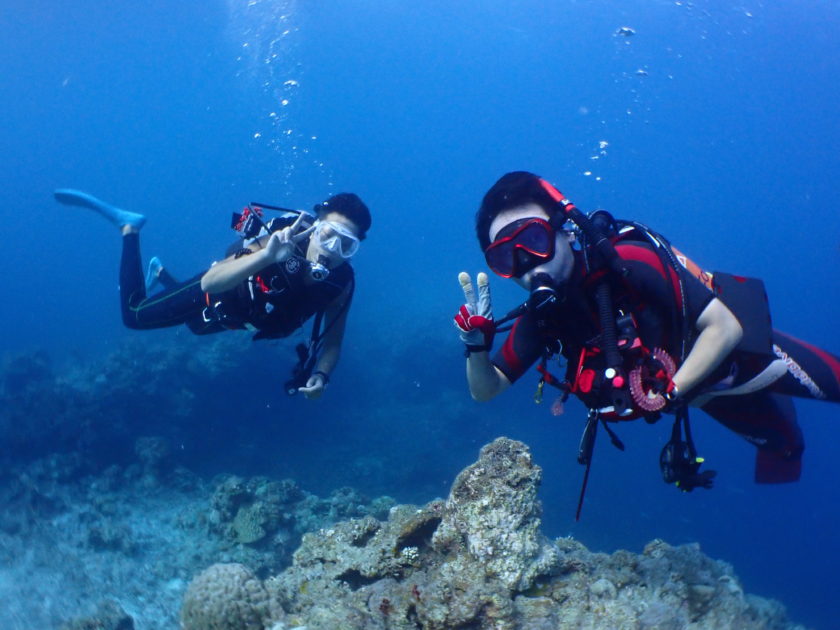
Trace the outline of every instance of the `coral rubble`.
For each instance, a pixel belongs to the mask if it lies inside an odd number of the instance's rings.
[[[166,464],[168,448],[158,435],[135,440],[135,460],[124,468],[114,465],[92,476],[75,455],[53,455],[0,473],[0,577],[0,627],[4,630],[54,629],[67,630],[122,630],[175,629],[178,612],[190,576],[211,565],[192,586],[190,597],[199,592],[202,604],[187,614],[196,628],[255,628],[269,614],[249,612],[262,591],[268,592],[258,578],[287,568],[304,532],[330,526],[338,520],[356,517],[384,517],[395,501],[385,496],[372,501],[355,491],[343,487],[322,498],[307,492],[291,480],[273,481],[266,478],[219,477],[208,483],[183,468]],[[217,607],[209,606],[215,583],[226,584],[237,595],[229,602],[222,596]],[[249,604],[240,612],[234,603],[247,595]],[[278,607],[267,609],[273,620],[282,612]]]

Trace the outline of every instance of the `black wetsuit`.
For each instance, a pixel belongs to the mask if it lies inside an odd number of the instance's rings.
[[[760,390],[741,395],[712,397],[702,404],[703,410],[759,448],[756,466],[756,481],[768,483],[797,480],[799,476],[804,442],[789,395],[840,402],[840,358],[770,328],[762,352],[745,351],[743,342],[691,394],[692,398],[720,388],[734,388],[749,382],[778,358],[785,363],[784,375]],[[614,307],[634,316],[642,342],[648,348],[663,348],[673,357],[679,357],[683,339],[680,288],[676,272],[682,281],[687,321],[693,334],[694,323],[716,294],[686,268],[665,266],[649,244],[639,241],[620,241],[615,248],[630,272],[625,279],[609,276]],[[574,372],[585,343],[596,337],[600,332],[593,277],[585,277],[580,255],[576,252],[577,263],[565,300],[551,321],[539,325],[534,316],[527,313],[518,318],[503,345],[492,361],[512,383],[543,355],[547,345],[559,341],[569,369]],[[742,319],[741,323],[748,337],[750,329],[763,323]]]
[[[253,328],[257,330],[254,338],[278,338],[290,335],[316,313],[324,311],[349,287],[348,301],[351,297],[354,274],[351,265],[347,262],[332,270],[328,278],[320,282],[307,282],[308,266],[305,260],[295,255],[282,264],[272,264],[233,289],[219,294],[209,294],[201,290],[200,282],[203,272],[186,281],[165,287],[163,291],[147,297],[140,255],[139,234],[124,235],[120,275],[120,290],[123,321],[127,327],[135,329],[160,328],[186,324],[194,334],[209,334],[231,329]]]

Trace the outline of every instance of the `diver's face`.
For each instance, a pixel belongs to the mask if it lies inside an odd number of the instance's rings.
[[[334,269],[348,260],[347,251],[343,255],[339,244],[343,241],[345,249],[350,239],[342,238],[338,232],[351,233],[358,242],[360,232],[357,225],[347,217],[337,212],[330,212],[319,217],[318,222],[324,230],[317,235],[313,234],[310,238],[305,257],[311,262],[321,262],[330,269]],[[339,229],[337,230],[331,229],[331,225]]]
[[[559,285],[567,281],[571,275],[574,263],[574,259],[569,240],[569,234],[561,230],[557,230],[555,236],[555,243],[554,254],[551,258],[532,268],[518,277],[511,278],[526,290],[530,290],[531,282],[535,274],[546,273]],[[530,203],[508,209],[497,215],[490,225],[489,234],[492,243],[501,231],[513,223],[524,219],[538,218],[549,222],[549,216],[542,207],[534,203]]]

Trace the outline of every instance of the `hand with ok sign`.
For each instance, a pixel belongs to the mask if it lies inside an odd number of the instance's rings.
[[[306,229],[301,230],[302,222],[306,215],[301,212],[292,225],[272,233],[265,246],[268,257],[278,263],[282,263],[287,259],[294,254],[298,242],[304,240],[314,229],[314,224]]]
[[[478,290],[478,299],[468,273],[462,271],[458,277],[465,296],[465,301],[454,318],[454,322],[459,331],[461,340],[465,343],[469,352],[489,351],[495,332],[495,323],[493,319],[488,275],[482,272],[477,275],[476,282]]]

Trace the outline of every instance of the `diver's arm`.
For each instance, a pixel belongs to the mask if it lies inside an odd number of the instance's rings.
[[[301,213],[292,225],[274,232],[269,236],[260,237],[256,242],[249,245],[248,249],[256,253],[238,258],[234,255],[212,266],[201,279],[201,290],[210,293],[220,293],[231,289],[251,276],[274,263],[280,263],[292,256],[298,246],[314,228],[314,224],[304,229],[303,222],[305,214]]]
[[[491,362],[488,351],[471,352],[467,360],[467,378],[471,395],[474,400],[481,402],[489,400],[506,390],[511,384],[507,377]]]
[[[333,302],[325,314],[325,326],[330,326],[325,336],[321,352],[313,372],[321,372],[329,376],[335,368],[338,363],[342,343],[345,331],[347,317],[352,297],[349,285]]]
[[[739,343],[743,335],[743,330],[735,315],[716,297],[704,308],[695,325],[700,334],[682,365],[673,377],[673,381],[680,395],[684,396],[710,374]]]
[[[257,243],[249,245],[250,254],[237,256],[233,255],[213,264],[207,272],[201,278],[201,290],[208,293],[221,293],[231,289],[251,276],[257,273],[274,262],[276,253],[263,246],[269,237],[262,237]]]

